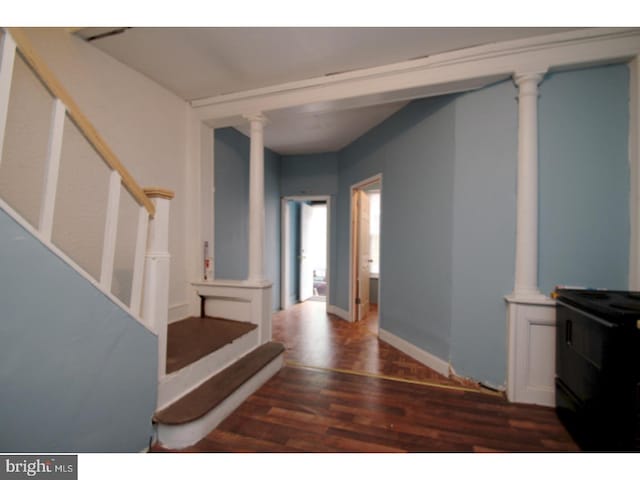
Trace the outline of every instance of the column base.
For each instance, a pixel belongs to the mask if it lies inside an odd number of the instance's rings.
[[[507,393],[508,399],[513,402],[551,406],[555,406],[555,338],[556,334],[555,301],[541,294],[537,296],[522,297],[514,296],[505,297],[508,303],[507,319],[508,341],[508,360]]]
[[[534,289],[536,290],[519,291],[515,291],[508,295],[504,297],[507,303],[521,304],[540,305],[555,305],[555,301],[548,296],[539,291],[540,290]]]

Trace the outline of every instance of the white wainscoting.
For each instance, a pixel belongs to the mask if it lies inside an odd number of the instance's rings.
[[[204,282],[196,282],[192,284],[200,295],[205,297],[205,315],[253,323],[258,325],[260,344],[270,341],[272,336],[271,320],[272,312],[271,290],[272,284],[268,282],[225,280],[212,280]]]
[[[507,395],[511,402],[534,404],[549,406],[555,406],[555,351],[556,323],[555,302],[549,299],[536,303],[524,303],[512,298],[508,298],[507,324],[508,328],[508,364]]]

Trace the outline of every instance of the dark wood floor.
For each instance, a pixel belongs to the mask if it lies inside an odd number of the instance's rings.
[[[273,340],[283,343],[286,349],[285,359],[291,363],[311,366],[345,370],[447,385],[473,385],[456,378],[450,379],[427,367],[378,339],[378,313],[375,304],[369,314],[361,322],[351,323],[326,312],[325,302],[307,301],[275,314],[273,318]]]
[[[540,452],[579,451],[577,446],[558,420],[553,409],[535,406],[511,404],[500,396],[464,388],[404,356],[376,338],[377,314],[358,324],[349,324],[325,314],[322,302],[307,302],[289,311],[277,314],[274,319],[274,338],[287,346],[286,358],[290,363],[245,402],[201,442],[182,451],[191,452]],[[377,375],[401,375],[420,381],[415,383],[384,379]],[[316,366],[321,368],[294,367],[291,362]],[[356,370],[362,374],[351,374],[328,369]],[[424,383],[442,383],[443,387],[431,386]],[[168,451],[156,446],[152,451]]]
[[[558,421],[552,408],[510,404],[502,398],[481,393],[432,387],[357,375],[295,367],[286,367],[253,395],[204,439],[194,446],[183,450],[187,452],[535,452],[578,451],[576,445]],[[167,451],[156,447],[155,451]]]

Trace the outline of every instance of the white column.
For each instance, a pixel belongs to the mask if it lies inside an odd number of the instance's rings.
[[[244,116],[250,123],[250,181],[249,204],[249,260],[248,279],[252,281],[261,282],[266,280],[264,262],[265,227],[264,180],[264,146],[263,133],[267,118],[260,114]]]
[[[517,197],[516,252],[514,298],[533,298],[542,296],[538,288],[538,131],[537,127],[538,123],[537,107],[538,97],[538,85],[543,77],[544,73],[515,74],[514,79],[519,89],[518,104],[518,152]]]
[[[538,288],[538,119],[537,111],[538,87],[545,73],[538,72],[514,75],[514,79],[519,89],[518,102],[518,161],[515,283],[513,293],[507,297],[508,352],[507,395],[510,401],[554,406],[555,402],[554,390],[555,328],[555,302],[541,293]]]
[[[144,285],[144,293],[142,309],[142,319],[149,328],[158,335],[158,379],[164,378],[166,372],[166,359],[169,298],[169,268],[170,264],[169,243],[169,215],[170,201],[174,196],[173,192],[157,188],[145,188],[145,193],[153,202],[155,206],[155,216],[150,220],[147,241],[147,249],[145,262]]]

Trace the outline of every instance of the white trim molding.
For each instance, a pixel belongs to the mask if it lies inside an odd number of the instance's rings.
[[[381,328],[380,327],[378,335],[379,339],[389,344],[397,349],[444,376],[449,378],[450,368],[450,363],[434,355],[387,331]]]
[[[239,125],[245,112],[252,111],[268,112],[283,109],[313,112],[362,107],[370,105],[476,89],[509,77],[524,68],[534,71],[546,71],[553,68],[586,66],[628,59],[640,54],[640,28],[586,28],[561,33],[479,46],[433,55],[429,57],[333,75],[319,77],[236,93],[206,98],[190,102],[202,120],[215,127]]]
[[[354,271],[354,242],[358,239],[354,239],[355,231],[354,231],[356,219],[354,217],[354,205],[353,201],[355,192],[374,184],[379,184],[379,190],[381,198],[381,206],[382,208],[383,182],[383,173],[378,173],[351,185],[349,197],[349,288],[349,306],[348,319],[353,322],[357,321],[355,304],[356,298],[356,294],[357,272]],[[380,310],[380,298],[378,301],[378,307]],[[382,245],[382,236],[381,234],[380,245]]]
[[[126,312],[146,329],[152,333],[157,334],[154,329],[143,320],[139,314],[126,305],[118,298],[109,291],[105,291],[100,283],[69,256],[52,243],[51,241],[45,238],[27,221],[0,197],[0,210],[4,211],[8,215],[52,253],[58,257],[78,274],[99,291],[113,303]]]

